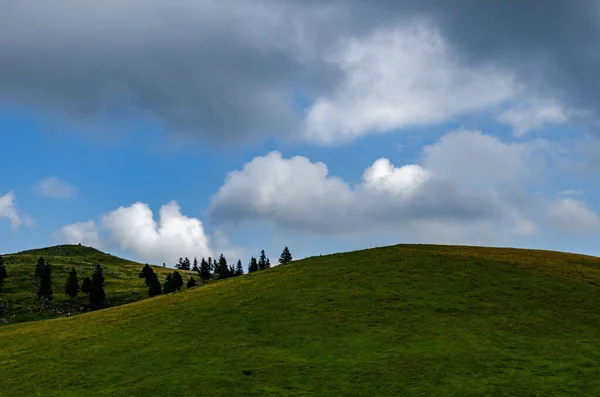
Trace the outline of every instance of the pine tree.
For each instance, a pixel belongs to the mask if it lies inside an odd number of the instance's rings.
[[[49,301],[53,299],[52,278],[52,271],[50,263],[45,263],[41,257],[41,263],[42,263],[39,267],[39,271],[36,265],[36,272],[39,273],[38,288],[37,297],[39,298],[44,297],[44,301]]]
[[[186,257],[183,261],[180,269],[183,270],[189,271],[191,267],[190,260]]]
[[[229,265],[228,270],[228,277],[235,277],[236,273],[235,272],[235,267],[232,263],[232,265]]]
[[[238,260],[235,271],[235,276],[239,276],[244,274],[244,270],[243,269],[241,260]]]
[[[45,264],[44,258],[41,256],[40,256],[35,267],[35,277],[39,279],[41,276],[43,272]]]
[[[175,265],[176,270],[177,269],[182,269],[183,265],[183,258],[180,257],[178,262],[179,263]]]
[[[5,280],[8,276],[5,264],[4,265],[4,260],[1,254],[0,256],[0,292],[1,290]]]
[[[193,265],[192,270],[193,271],[199,273],[199,271],[198,262],[196,257],[194,257]]]
[[[229,277],[229,269],[227,264],[227,260],[222,253],[219,258],[218,267],[218,274],[220,279],[224,279]]]
[[[81,288],[81,292],[86,293],[84,294],[89,294],[89,293],[91,289],[91,278],[89,277],[85,277],[82,282]]]
[[[101,266],[97,264],[94,272],[92,278],[90,287],[89,298],[90,305],[93,310],[103,308],[106,296],[104,289],[104,281],[103,270]]]
[[[261,250],[261,253],[258,262],[258,266],[259,270],[263,270],[267,268],[267,262],[265,252],[264,250]]]
[[[79,289],[79,283],[76,270],[73,266],[72,268],[65,283],[65,293],[71,297],[74,298],[78,295]]]
[[[210,267],[207,261],[203,258],[202,258],[200,266],[200,279],[204,282],[208,281],[210,278]]]
[[[286,246],[283,251],[279,259],[279,263],[282,264],[286,264],[291,262],[292,260],[292,256],[287,246]]]
[[[186,287],[188,288],[192,288],[196,286],[196,281],[193,276],[187,281]]]
[[[208,262],[208,267],[209,273],[212,273],[214,269],[213,266],[212,258],[210,257],[208,257],[208,259],[207,264]]]
[[[145,265],[142,270],[139,274],[139,278],[145,278],[145,280],[152,271],[153,273],[153,271],[149,265],[150,264],[145,264]]]
[[[167,276],[166,280],[163,285],[163,293],[167,294],[175,291],[173,283],[173,280],[172,273],[169,273]]]
[[[149,275],[146,280],[146,284],[148,287],[148,293],[150,297],[154,296],[159,295],[162,293],[160,281],[159,281],[158,277],[154,271],[152,271]]]
[[[271,267],[270,260],[268,257],[266,260],[266,263],[265,268],[268,269]]]
[[[176,290],[180,291],[182,288],[184,284],[183,279],[181,275],[178,271],[176,271],[173,273],[172,280],[172,287]]]
[[[252,257],[249,263],[248,268],[248,273],[251,273],[259,270],[258,264],[256,260],[256,258]]]

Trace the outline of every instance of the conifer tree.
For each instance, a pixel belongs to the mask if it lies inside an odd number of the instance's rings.
[[[154,296],[159,295],[162,293],[161,286],[160,282],[156,274],[152,269],[152,273],[150,273],[146,279],[146,284],[148,288],[148,293],[150,297]]]
[[[183,261],[180,269],[183,270],[189,271],[191,267],[191,265],[190,260],[186,257]]]
[[[182,269],[183,265],[183,258],[180,257],[178,262],[175,266],[176,269]]]
[[[271,267],[270,260],[268,257],[266,260],[266,263],[265,268],[268,269]]]
[[[202,258],[200,266],[200,279],[204,282],[208,281],[210,278],[210,267],[207,261],[203,258]]]
[[[153,271],[149,265],[150,264],[145,264],[145,265],[142,270],[139,274],[139,278],[147,278],[150,273],[153,272]]]
[[[208,259],[207,264],[208,262],[208,267],[209,273],[212,273],[214,269],[213,266],[212,258],[210,257],[208,257]]]
[[[44,297],[44,301],[49,301],[53,299],[52,278],[52,271],[50,263],[45,263],[41,257],[42,264],[39,267],[39,272],[37,265],[35,271],[39,273],[38,288],[37,297],[39,298]]]
[[[176,271],[173,273],[172,280],[172,286],[174,290],[176,290],[180,291],[182,288],[184,284],[183,279],[181,275],[178,271]]]
[[[85,277],[82,282],[81,288],[81,292],[86,293],[84,294],[89,294],[89,293],[91,289],[91,278],[89,277]]]
[[[35,267],[35,277],[39,279],[41,276],[42,275],[45,264],[44,258],[41,256],[40,256]]]
[[[163,293],[167,294],[168,293],[174,292],[175,290],[173,286],[173,280],[172,273],[169,273],[167,276],[166,280],[163,285]]]
[[[103,274],[103,270],[101,266],[97,264],[91,280],[90,290],[89,295],[89,299],[90,305],[93,310],[99,309],[103,307],[105,302],[106,296],[104,289],[104,284],[105,282]]]
[[[287,246],[286,246],[283,251],[279,259],[279,263],[282,264],[286,264],[291,262],[292,260],[292,256]]]
[[[71,297],[71,298],[75,298],[78,294],[79,290],[79,283],[76,270],[73,266],[67,278],[65,285],[65,293]]]
[[[236,273],[235,272],[235,267],[232,263],[232,265],[229,265],[228,270],[228,277],[235,277]]]
[[[264,249],[263,251],[262,249],[261,252],[258,262],[258,264],[259,270],[263,270],[267,268],[267,260]]]
[[[193,276],[187,281],[186,286],[188,288],[192,288],[196,286],[196,281]]]
[[[1,290],[5,280],[8,276],[6,267],[4,263],[4,260],[1,254],[0,256],[0,292]]]
[[[194,257],[193,265],[192,270],[193,271],[199,273],[199,271],[198,262],[196,257]]]
[[[243,269],[241,260],[238,260],[235,271],[235,276],[239,276],[244,274],[244,270]]]
[[[259,270],[258,264],[256,258],[252,257],[249,263],[248,268],[248,273],[251,273]]]
[[[229,269],[227,264],[227,260],[222,253],[219,258],[218,267],[218,274],[220,279],[224,279],[229,277]]]

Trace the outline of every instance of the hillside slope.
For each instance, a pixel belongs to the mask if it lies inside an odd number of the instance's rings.
[[[81,293],[74,301],[64,293],[64,283],[72,266],[77,270],[80,284],[84,277],[92,275],[95,265],[100,264],[103,268],[106,281],[107,306],[114,306],[139,300],[149,297],[143,280],[137,277],[144,265],[101,252],[95,248],[76,245],[61,245],[52,247],[30,250],[3,256],[9,276],[6,280],[0,295],[0,326],[34,320],[64,316],[68,312],[76,315],[87,303],[87,297]],[[43,256],[46,262],[52,265],[52,275],[54,298],[50,304],[42,305],[40,300],[36,298],[37,280],[34,275],[35,264],[40,256]],[[154,267],[159,276],[166,277],[167,273],[174,270]]]
[[[303,395],[346,396],[405,395],[442,396],[498,395],[600,395],[600,260],[592,257],[541,251],[415,245],[390,247],[311,258],[195,289],[78,316],[0,327],[0,395],[88,396]]]

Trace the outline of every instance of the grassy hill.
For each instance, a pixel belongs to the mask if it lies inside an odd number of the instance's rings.
[[[0,295],[0,325],[64,316],[68,312],[74,314],[86,309],[87,297],[81,294],[74,301],[64,293],[64,284],[71,267],[76,268],[80,282],[84,277],[92,275],[95,264],[102,265],[106,281],[107,305],[112,306],[133,302],[149,297],[143,280],[137,277],[143,265],[104,253],[94,248],[76,245],[61,245],[52,247],[25,251],[18,253],[3,256],[9,276],[6,280]],[[54,298],[50,304],[44,305],[35,296],[37,289],[37,281],[34,275],[35,264],[40,256],[44,257],[45,261],[52,265]],[[157,274],[161,277],[174,270],[155,267]]]
[[[245,276],[221,281],[198,288],[78,316],[0,327],[0,396],[90,396],[193,396],[200,395],[221,396],[286,395],[363,396],[420,395],[425,396],[538,395],[591,396],[600,394],[600,258],[544,251],[441,246],[405,245],[311,258]]]

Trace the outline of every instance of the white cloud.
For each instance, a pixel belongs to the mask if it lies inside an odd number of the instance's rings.
[[[559,124],[567,122],[570,118],[569,113],[562,105],[556,102],[548,102],[546,103],[538,103],[518,108],[512,108],[505,111],[498,116],[498,121],[509,125],[513,127],[516,136],[521,136],[527,132],[532,130],[536,130],[550,124]]]
[[[60,180],[56,177],[52,176],[45,179],[38,184],[37,189],[42,196],[56,198],[71,198],[77,194],[77,188],[65,181]]]
[[[583,193],[583,191],[579,190],[564,190],[559,192],[559,195],[582,195]]]
[[[455,242],[461,239],[459,235],[473,235],[484,226],[495,236],[502,232],[508,236],[527,235],[535,232],[537,226],[519,211],[528,204],[526,199],[501,196],[490,190],[461,189],[454,181],[439,178],[433,171],[416,164],[395,167],[389,160],[383,158],[376,161],[363,173],[363,183],[352,187],[340,179],[329,175],[326,165],[322,163],[313,163],[307,158],[298,156],[288,159],[283,158],[279,152],[272,152],[265,156],[256,158],[244,166],[243,170],[230,173],[225,183],[213,198],[209,212],[212,219],[217,222],[242,222],[246,220],[266,220],[283,228],[328,234],[359,234],[395,230],[402,235],[423,237],[425,233],[434,240],[447,241],[449,236],[453,236]],[[432,225],[444,225],[431,229]],[[449,230],[458,231],[454,235]]]
[[[485,109],[498,104],[515,95],[518,89],[511,76],[492,67],[470,67],[461,63],[451,50],[438,31],[429,25],[415,24],[400,28],[378,30],[369,37],[346,40],[330,61],[342,70],[344,76],[336,91],[330,95],[318,97],[307,111],[305,122],[305,135],[307,139],[324,144],[331,144],[342,141],[348,141],[371,132],[383,132],[405,127],[440,123],[464,113]]]
[[[581,201],[568,198],[563,198],[555,202],[548,206],[548,220],[551,226],[575,233],[582,233],[596,231],[600,225],[600,221],[596,213],[590,209]]]
[[[14,229],[18,227],[22,224],[24,224],[27,226],[35,226],[35,220],[27,214],[22,214],[18,209],[16,203],[16,198],[14,192],[10,191],[4,195],[0,197],[0,218],[4,217],[8,219],[11,223],[12,228]]]
[[[55,233],[55,237],[60,240],[64,241],[69,244],[77,244],[81,243],[82,245],[91,246],[97,248],[102,248],[102,240],[99,234],[96,224],[93,220],[85,222],[79,222],[64,226],[59,232]]]
[[[209,256],[213,254],[210,248],[210,239],[205,233],[202,223],[199,219],[191,218],[181,214],[180,207],[174,200],[160,208],[158,222],[154,220],[153,212],[147,204],[139,202],[127,207],[121,207],[107,214],[102,217],[102,225],[110,235],[110,240],[118,245],[123,249],[135,253],[144,259],[160,263],[174,263],[180,257],[198,257]]]

